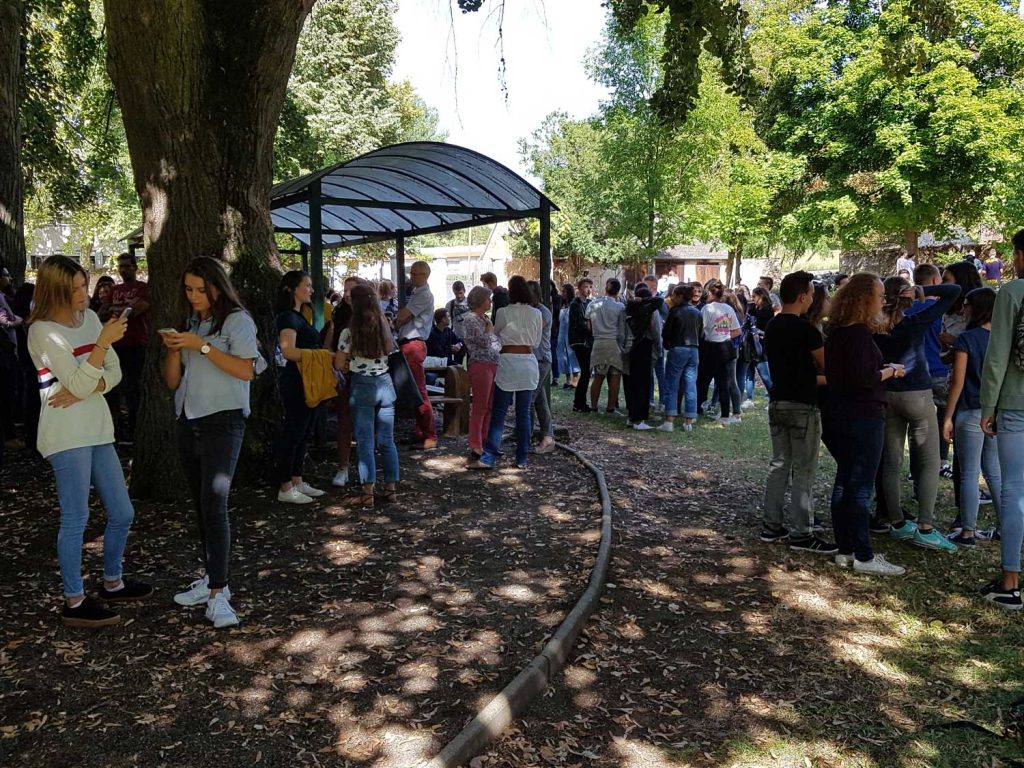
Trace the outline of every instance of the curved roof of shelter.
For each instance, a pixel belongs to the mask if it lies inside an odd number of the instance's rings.
[[[396,239],[397,235],[412,236],[498,222],[539,216],[542,201],[547,201],[553,210],[558,210],[538,189],[507,167],[482,154],[457,145],[435,142],[408,142],[378,149],[350,160],[274,186],[271,191],[271,214],[275,230],[292,234],[303,243],[310,244],[310,186],[320,181],[322,242],[325,248]]]

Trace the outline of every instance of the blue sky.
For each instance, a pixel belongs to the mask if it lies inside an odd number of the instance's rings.
[[[397,22],[402,35],[394,77],[411,81],[420,95],[440,113],[441,127],[448,131],[450,142],[475,149],[523,173],[517,149],[518,139],[529,136],[550,112],[561,109],[578,118],[594,114],[605,91],[586,77],[583,64],[584,54],[597,43],[605,20],[601,0],[506,0],[504,27],[504,53],[507,71],[507,102],[499,81],[498,0],[487,0],[479,13],[462,14],[455,10],[453,27],[448,0],[399,0]]]

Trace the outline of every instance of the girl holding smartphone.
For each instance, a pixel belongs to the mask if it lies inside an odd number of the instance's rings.
[[[125,335],[127,315],[112,318],[104,325],[89,307],[88,275],[78,263],[66,256],[56,255],[45,259],[38,272],[28,335],[28,350],[38,373],[41,403],[37,448],[53,467],[60,506],[60,525],[57,546],[65,599],[61,619],[67,626],[96,627],[117,624],[121,617],[85,593],[81,570],[83,537],[89,516],[90,484],[97,489],[108,515],[103,538],[105,576],[97,594],[105,604],[140,600],[152,594],[152,586],[122,578],[122,560],[134,513],[114,444],[114,425],[103,394],[118,384],[122,378],[118,359],[111,346]]]
[[[164,381],[174,393],[178,446],[196,512],[200,552],[206,573],[173,599],[182,606],[206,605],[206,617],[217,629],[237,625],[239,620],[229,601],[228,574],[231,542],[228,509],[228,496],[244,435],[246,418],[250,413],[249,390],[259,352],[255,322],[244,308],[221,262],[207,256],[192,259],[183,273],[179,290],[180,330],[162,328],[159,332],[168,351],[163,368]]]

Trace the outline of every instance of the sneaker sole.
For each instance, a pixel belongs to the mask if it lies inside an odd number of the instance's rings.
[[[859,569],[855,567],[853,569],[855,573],[871,576],[888,576],[897,577],[905,575],[905,570],[901,571],[882,571]]]
[[[983,596],[983,599],[1004,610],[1021,610],[1023,604],[1007,604],[999,601],[990,596]]]
[[[838,549],[827,550],[821,549],[815,549],[807,547],[801,547],[790,544],[789,549],[793,551],[830,556],[834,556],[838,553]]]
[[[236,618],[235,620],[226,622],[213,622],[213,628],[220,629],[237,626],[239,625],[239,621]]]
[[[184,599],[179,599],[177,595],[173,599],[174,603],[183,607],[193,607],[207,604],[210,599],[207,597],[191,601]]]
[[[98,593],[99,598],[105,603],[122,603],[137,602],[145,600],[151,596],[155,590],[151,589],[146,594],[126,597],[119,596],[115,593],[108,596],[101,593]]]
[[[929,543],[921,542],[912,538],[911,541],[914,545],[927,550],[934,551],[954,552],[958,551],[956,545],[954,544],[952,549],[944,547],[940,545],[933,545]]]
[[[96,628],[116,625],[121,622],[121,616],[114,616],[108,619],[88,620],[89,619],[70,618],[61,616],[62,622],[65,626],[79,628]]]

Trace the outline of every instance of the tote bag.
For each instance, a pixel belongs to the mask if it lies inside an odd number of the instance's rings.
[[[415,416],[423,404],[422,396],[406,359],[400,348],[396,349],[388,355],[388,368],[396,394],[395,412],[402,416]]]

